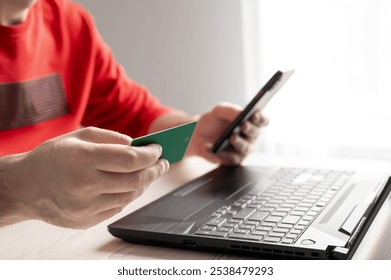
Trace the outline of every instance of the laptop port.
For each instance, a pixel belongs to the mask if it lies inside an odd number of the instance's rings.
[[[183,242],[184,246],[189,247],[197,247],[196,242],[197,241],[191,240],[184,240]]]

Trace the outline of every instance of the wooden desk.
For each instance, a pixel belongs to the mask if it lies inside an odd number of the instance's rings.
[[[108,224],[173,190],[185,182],[195,178],[214,168],[215,166],[198,158],[190,158],[170,167],[170,172],[156,182],[152,184],[145,194],[125,208],[122,212],[108,220],[96,226],[86,230],[76,230],[60,228],[38,221],[29,221],[5,227],[0,228],[0,259],[58,259],[62,260],[75,259],[135,259],[139,260],[152,259],[246,259],[246,256],[168,248],[130,244],[111,236],[106,229]],[[389,196],[377,216],[367,234],[364,238],[353,259],[391,259],[391,196]],[[281,158],[258,154],[254,154],[244,163],[252,165],[279,166],[327,167],[351,169],[382,170],[391,172],[391,163],[378,161],[328,160],[320,159]]]

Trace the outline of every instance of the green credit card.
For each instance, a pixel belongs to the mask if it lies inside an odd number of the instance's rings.
[[[167,159],[170,164],[181,160],[184,155],[191,138],[194,130],[196,126],[197,122],[195,121],[158,132],[137,138],[133,139],[131,146],[143,146],[151,144],[159,144],[162,148],[162,153],[161,158]]]

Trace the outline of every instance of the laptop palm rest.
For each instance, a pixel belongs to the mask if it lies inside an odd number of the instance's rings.
[[[209,176],[191,182],[169,196],[165,199],[158,201],[152,205],[149,206],[143,215],[146,216],[178,220],[185,221],[195,214],[218,200],[225,200],[223,201],[233,200],[249,188],[253,187],[252,183],[252,179],[249,173],[243,174],[242,168],[227,168],[225,169],[218,169]],[[234,176],[239,174],[242,176]]]

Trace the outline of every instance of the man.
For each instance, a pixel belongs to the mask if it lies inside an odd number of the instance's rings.
[[[128,78],[121,66],[116,63],[110,50],[98,33],[90,15],[80,5],[64,0],[0,0],[0,227],[28,219],[39,219],[58,226],[76,228],[87,228],[111,217],[144,192],[148,185],[167,171],[169,167],[167,160],[159,159],[162,150],[158,144],[144,147],[130,147],[132,138],[198,119],[198,124],[186,154],[201,156],[210,161],[222,164],[239,164],[249,152],[259,132],[259,128],[267,123],[258,111],[250,120],[242,124],[241,129],[244,136],[231,136],[231,148],[216,155],[209,152],[210,147],[224,129],[240,112],[240,108],[227,104],[221,104],[201,116],[191,116],[163,105],[144,88]]]

